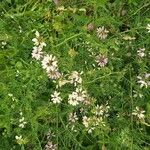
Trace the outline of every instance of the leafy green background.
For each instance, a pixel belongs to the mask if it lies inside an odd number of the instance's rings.
[[[0,42],[6,41],[7,45],[0,50],[0,150],[7,150],[14,149],[18,150],[22,149],[29,150],[39,150],[43,149],[46,142],[46,134],[49,129],[56,134],[53,140],[58,146],[60,150],[97,150],[101,149],[116,150],[125,150],[130,149],[135,150],[139,150],[143,149],[148,150],[150,147],[150,129],[148,125],[142,124],[135,121],[130,115],[136,106],[140,106],[146,110],[146,122],[150,125],[150,89],[140,89],[136,82],[136,76],[140,73],[150,72],[150,59],[148,56],[141,61],[137,58],[136,50],[144,46],[148,54],[150,51],[150,39],[145,26],[150,22],[150,4],[149,0],[76,0],[62,0],[61,4],[66,8],[85,8],[87,13],[78,11],[72,13],[71,11],[59,12],[52,0],[1,0],[0,7]],[[47,77],[45,72],[41,68],[40,64],[33,60],[31,55],[33,44],[32,39],[36,30],[40,32],[47,44],[45,52],[54,54],[58,59],[60,70],[64,73],[68,73],[73,70],[84,71],[83,78],[83,85],[88,91],[90,96],[95,98],[99,104],[109,101],[111,109],[109,117],[107,121],[107,128],[101,131],[97,131],[91,135],[87,134],[81,124],[77,125],[78,129],[76,133],[73,132],[68,128],[67,115],[74,109],[65,102],[60,106],[56,106],[50,103],[50,95],[55,89],[55,84]],[[101,70],[93,69],[92,65],[94,61],[89,55],[85,42],[88,42],[94,53],[106,53],[109,59],[109,65]],[[90,32],[87,31],[87,25],[92,22],[97,27],[104,26],[110,31],[108,39],[104,41],[99,40],[96,35],[96,31]],[[20,110],[22,110],[27,121],[27,125],[25,129],[21,129],[17,126]],[[19,146],[15,140],[15,135],[20,132],[26,139],[26,144]],[[144,94],[143,99],[134,99],[132,91],[134,89]],[[65,101],[69,92],[72,87],[66,87],[61,91]],[[130,42],[121,38],[126,35],[137,38]],[[15,102],[7,95],[11,93],[16,97],[17,101]],[[70,56],[69,52],[72,48],[76,53]],[[123,10],[126,13],[123,15]],[[118,112],[120,117],[117,117]]]

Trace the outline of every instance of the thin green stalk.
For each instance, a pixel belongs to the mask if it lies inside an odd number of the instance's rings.
[[[80,34],[76,34],[66,39],[62,42],[58,44],[55,46],[53,47],[58,47],[62,45],[68,41],[83,34],[84,33],[78,33]]]
[[[59,134],[58,129],[58,124],[59,116],[58,109],[58,105],[56,105],[57,116],[57,120],[56,124],[57,128],[57,148],[58,146],[58,141],[59,143],[58,134]],[[59,148],[58,147],[58,149],[59,149]]]
[[[111,75],[117,74],[121,74],[123,72],[113,72],[115,73],[110,73],[106,75],[102,76],[99,77],[94,79],[94,80],[88,82],[85,84],[89,84],[94,82],[100,79],[102,79]]]
[[[133,112],[133,91],[132,80],[131,67],[130,69],[130,91],[131,105],[131,109]],[[131,115],[131,128],[132,132],[131,132],[133,135],[133,115]],[[131,145],[130,149],[133,150],[133,136],[132,134]]]

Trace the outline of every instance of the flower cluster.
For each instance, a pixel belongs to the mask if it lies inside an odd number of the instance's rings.
[[[22,135],[18,136],[17,134],[15,137],[15,138],[17,141],[17,143],[21,143],[22,139]]]
[[[54,79],[58,79],[61,75],[58,69],[58,64],[56,63],[58,63],[55,56],[51,55],[48,55],[44,56],[44,57],[42,61],[42,65],[43,69],[45,69],[49,78]]]
[[[147,24],[146,30],[147,28],[148,32],[149,34],[150,32],[150,24]]]
[[[141,49],[137,50],[137,55],[142,58],[146,55],[145,52],[145,48],[139,48]]]
[[[46,54],[45,56],[43,50],[43,49],[46,45],[46,44],[43,40],[43,39],[40,35],[38,31],[36,31],[35,35],[37,36],[31,40],[34,42],[34,45],[32,53],[32,58],[35,58],[37,60],[41,60],[42,68],[45,69],[47,74],[50,79],[54,79],[54,80],[59,78],[61,75],[58,69],[58,64],[56,63],[58,63],[55,56]]]
[[[44,69],[48,72],[51,70],[55,70],[57,67],[57,63],[59,62],[56,61],[56,57],[52,55],[48,55],[44,56],[44,57],[42,61],[42,65],[43,69]]]
[[[128,43],[131,43],[133,39],[134,41],[136,38],[126,34],[127,35],[124,35],[121,37],[125,40],[130,42]]]
[[[83,72],[80,73],[76,71],[72,71],[68,78],[69,79],[65,79],[64,77],[59,79],[58,83],[57,88],[60,87],[61,87],[67,83],[73,84],[75,87],[80,84],[82,84],[82,80],[81,76]]]
[[[136,116],[139,120],[143,120],[145,117],[144,113],[146,112],[144,110],[140,110],[139,107],[136,107],[134,111],[133,109],[132,115]]]
[[[107,38],[109,31],[107,29],[106,30],[104,26],[97,28],[97,34],[98,38],[102,39],[102,40]]]
[[[34,42],[34,45],[32,53],[32,58],[36,58],[34,59],[39,60],[43,57],[43,50],[42,52],[43,48],[43,47],[47,46],[46,45],[45,41],[44,43],[43,40],[40,35],[38,31],[36,31],[35,35],[37,36],[31,40]]]
[[[67,12],[65,11],[73,13],[80,12],[86,12],[86,9],[85,8],[81,8],[77,9],[79,8],[74,8],[70,7],[66,8],[63,6],[59,6],[59,8],[58,6],[56,10],[60,12]],[[55,0],[53,1],[57,1],[59,0]],[[58,4],[56,3],[55,3],[56,5]]]
[[[16,135],[15,138],[18,144],[21,145],[25,144],[27,141],[21,136],[23,135]]]
[[[78,119],[76,112],[74,113],[70,113],[69,116],[69,122],[71,123],[75,123]]]
[[[133,95],[134,98],[138,98],[136,97],[142,98],[144,95],[143,94],[136,91],[133,91],[134,94]]]
[[[109,112],[108,114],[110,107],[108,104],[108,101],[104,106],[103,104],[99,106],[100,105],[95,106],[91,111],[93,115],[90,115],[88,118],[85,114],[82,119],[83,122],[82,122],[88,132],[88,133],[92,133],[92,131],[93,131],[97,128],[101,127],[105,127],[105,125],[106,125],[104,120],[109,116]]]
[[[75,88],[77,89],[73,92],[71,92],[73,93],[69,95],[68,102],[70,105],[75,106],[79,104],[80,103],[84,103],[84,102],[87,98],[87,92],[85,91],[81,88]]]
[[[4,49],[7,44],[7,42],[3,41],[2,43],[1,41],[1,46],[2,44],[1,48]]]
[[[82,79],[81,76],[82,72],[80,73],[76,72],[78,71],[73,71],[69,77],[69,80],[71,84],[74,84],[74,86],[77,86],[77,84],[81,84],[82,83]]]
[[[93,23],[89,23],[87,26],[87,30],[90,32],[91,32],[95,29],[95,25]]]
[[[146,74],[137,76],[138,81],[136,82],[140,84],[140,88],[144,88],[142,87],[148,88],[149,85],[150,87],[150,73],[144,73]]]
[[[24,128],[27,123],[25,120],[24,116],[23,118],[23,114],[24,113],[20,112],[21,119],[19,119],[19,126],[20,128]]]
[[[51,99],[54,104],[59,104],[62,100],[60,96],[59,97],[60,93],[61,92],[54,91],[53,95],[52,93],[51,95]]]
[[[68,118],[69,122],[70,127],[71,125],[71,130],[75,132],[78,130],[75,130],[75,124],[79,119],[75,111],[75,113],[74,113],[70,113],[69,116],[69,120]]]
[[[107,117],[109,116],[108,112],[110,108],[110,105],[109,107],[107,103],[106,105],[99,105],[101,106],[97,105],[94,109],[93,112],[96,116]]]
[[[43,150],[57,150],[58,149],[56,144],[53,144],[52,139],[55,135],[54,136],[54,132],[53,134],[49,129],[49,132],[47,134],[47,139],[48,141],[46,145],[45,144],[45,149]]]
[[[108,58],[105,56],[101,54],[100,54],[96,56],[96,60],[95,61],[97,62],[98,66],[103,67],[108,63]]]
[[[55,138],[55,134],[52,132],[51,131],[51,130],[49,130],[46,136],[47,136],[47,140],[51,140],[54,136]]]
[[[11,93],[9,93],[8,96],[12,98],[12,101],[17,102],[18,101],[16,97],[13,97],[15,96]]]
[[[11,99],[12,100],[11,103],[11,108],[14,109],[15,109],[16,105],[17,107],[18,99],[11,93],[8,94],[8,95]]]
[[[92,116],[91,117],[83,116],[83,117],[82,121],[84,122],[82,122],[88,132],[88,133],[92,133],[96,128],[101,126],[105,126],[105,122],[104,122],[102,117]]]
[[[50,140],[45,146],[45,150],[57,150],[57,145],[52,143]]]

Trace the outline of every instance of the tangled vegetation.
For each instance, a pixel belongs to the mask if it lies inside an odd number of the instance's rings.
[[[2,0],[0,4],[0,48],[0,120],[0,150],[150,150],[150,0],[144,0],[53,0]]]

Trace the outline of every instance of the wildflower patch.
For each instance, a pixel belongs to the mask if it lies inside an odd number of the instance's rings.
[[[142,1],[134,0],[126,1],[110,0],[106,1],[88,0],[67,0],[23,1],[8,1],[1,1],[0,7],[2,10],[1,16],[0,57],[0,72],[1,76],[0,83],[0,142],[0,150],[15,150],[19,149],[28,150],[32,149],[39,150],[110,150],[122,149],[141,150],[148,150],[150,145],[149,131],[150,123],[150,39],[149,35],[150,31],[150,15],[149,11],[150,3],[148,0]]]

